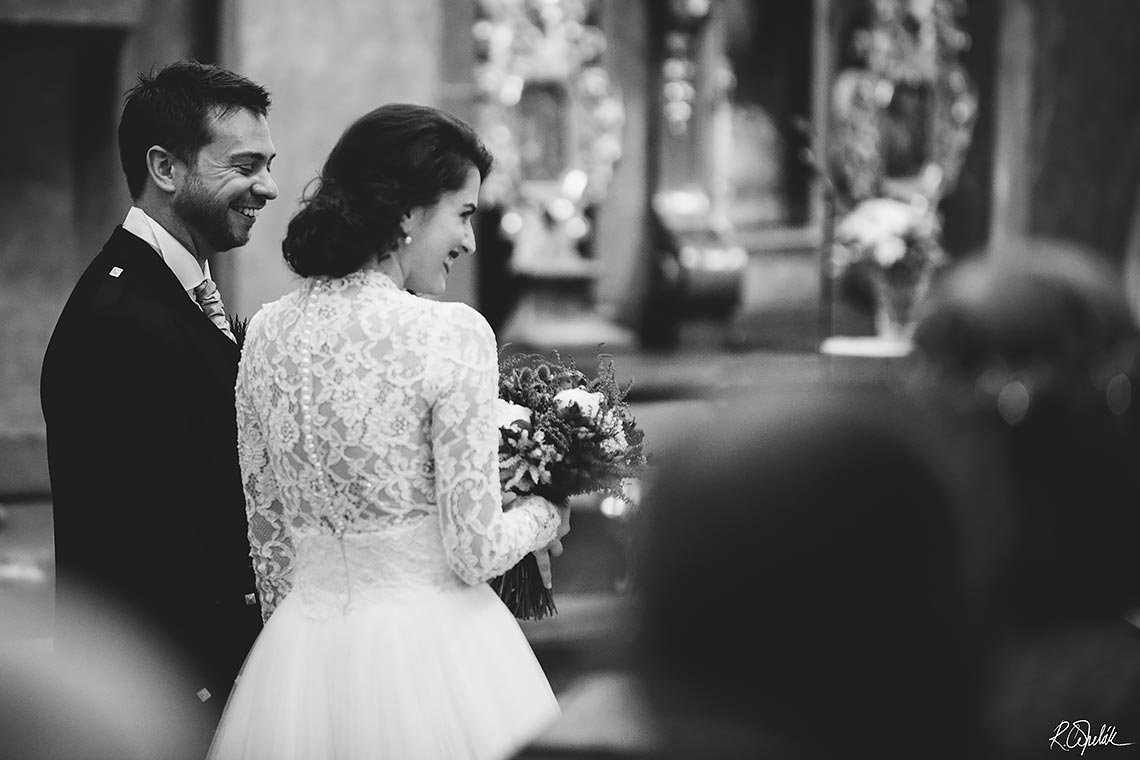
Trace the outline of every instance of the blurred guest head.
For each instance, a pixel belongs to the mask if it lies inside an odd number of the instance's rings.
[[[667,744],[678,756],[725,757],[763,748],[777,757],[832,757],[866,753],[878,757],[959,757],[972,738],[976,663],[959,566],[957,528],[945,490],[925,456],[925,449],[887,401],[834,389],[780,397],[747,414],[734,404],[727,416],[664,457],[645,500],[637,579],[641,608],[635,651],[650,696],[661,716]]]
[[[944,277],[924,306],[915,335],[917,388],[943,411],[972,426],[1004,477],[1004,495],[981,520],[1006,536],[995,546],[1000,558],[991,562],[997,606],[1016,624],[1116,616],[1140,601],[1140,554],[1134,550],[1140,531],[1140,484],[1137,479],[1136,410],[1132,397],[1140,339],[1116,271],[1102,258],[1077,247],[1049,240],[1027,240],[964,262]]]

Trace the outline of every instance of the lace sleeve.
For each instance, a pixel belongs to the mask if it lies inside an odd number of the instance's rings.
[[[494,334],[482,316],[464,305],[453,307],[454,321],[447,324],[441,361],[441,387],[433,408],[432,429],[437,493],[444,547],[453,570],[467,583],[475,584],[502,574],[528,553],[550,542],[556,535],[559,519],[556,509],[546,499],[522,499],[506,513],[502,509],[498,472],[498,434],[493,415],[493,402],[497,395],[498,373]]]
[[[238,450],[245,497],[249,539],[263,622],[268,620],[277,605],[291,588],[293,549],[284,510],[269,460],[265,437],[253,399],[257,385],[269,382],[264,374],[260,375],[244,357],[240,364],[235,392],[238,436]],[[245,350],[249,351],[251,342],[256,341],[250,329]]]

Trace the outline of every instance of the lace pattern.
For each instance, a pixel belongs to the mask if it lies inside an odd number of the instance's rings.
[[[324,534],[295,534],[294,593],[304,617],[323,619],[374,603],[415,603],[433,594],[467,586],[450,568],[441,550],[440,524],[432,515],[422,513],[420,517],[399,520],[370,533],[346,533],[340,536]]]
[[[295,584],[322,577],[320,588],[329,592],[328,578],[341,578],[344,606],[350,587],[366,600],[365,587],[398,585],[407,579],[430,577],[437,588],[447,586],[440,568],[470,585],[498,575],[556,535],[558,512],[544,499],[524,499],[503,512],[499,487],[493,401],[497,392],[497,359],[493,334],[483,317],[465,305],[430,301],[407,294],[377,270],[335,279],[314,279],[258,312],[249,323],[236,389],[240,460],[245,490],[251,552],[265,619]],[[426,521],[437,527],[426,542],[431,552],[356,551],[364,546],[392,548],[390,538]]]

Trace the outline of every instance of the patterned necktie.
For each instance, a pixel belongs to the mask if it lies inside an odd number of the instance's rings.
[[[192,290],[192,294],[206,316],[232,341],[237,342],[229,326],[220,294],[216,285],[211,279],[207,278]]]

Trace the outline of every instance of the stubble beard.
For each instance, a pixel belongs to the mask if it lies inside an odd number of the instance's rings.
[[[174,209],[190,229],[195,232],[207,242],[214,251],[219,252],[227,251],[245,244],[250,240],[249,231],[237,228],[230,218],[230,209],[229,204],[219,200],[208,192],[196,173],[190,175],[190,180],[180,198],[175,201]]]

